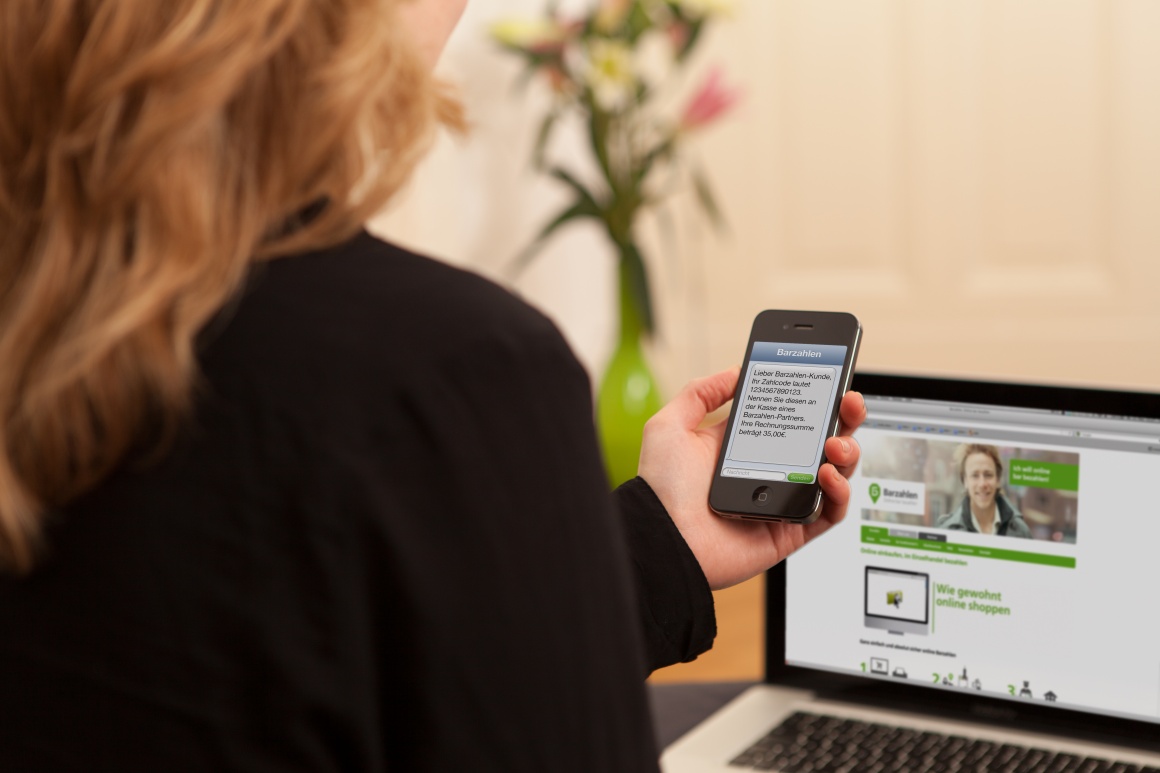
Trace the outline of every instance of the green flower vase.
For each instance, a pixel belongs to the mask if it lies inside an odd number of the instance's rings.
[[[617,346],[600,386],[597,402],[597,421],[609,483],[614,487],[637,476],[643,429],[648,419],[661,408],[662,402],[656,381],[644,357],[642,342],[645,332],[643,316],[631,288],[632,278],[629,262],[622,258],[619,262],[619,286],[620,332]]]

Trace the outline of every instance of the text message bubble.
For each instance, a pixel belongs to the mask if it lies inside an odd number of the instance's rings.
[[[735,435],[730,455],[732,460],[797,466],[809,466],[814,464],[827,419],[838,373],[834,367],[781,364],[754,362],[750,367],[741,404],[737,409]]]

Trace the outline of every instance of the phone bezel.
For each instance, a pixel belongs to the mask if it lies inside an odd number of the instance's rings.
[[[720,515],[747,519],[808,523],[817,518],[821,504],[821,490],[817,481],[809,484],[727,477],[721,475],[729,439],[732,435],[738,412],[739,399],[755,342],[844,345],[847,349],[837,395],[825,429],[826,439],[838,433],[841,398],[850,387],[862,332],[862,328],[856,317],[846,312],[767,310],[758,314],[753,323],[727,424],[725,437],[718,455],[709,497],[709,507]],[[768,487],[770,496],[767,504],[759,506],[753,500],[755,490],[762,486]],[[827,461],[823,450],[820,466]],[[810,325],[810,329],[801,329],[799,325]]]

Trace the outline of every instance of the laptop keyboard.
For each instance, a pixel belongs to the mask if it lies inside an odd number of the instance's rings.
[[[799,712],[794,714],[730,762],[730,766],[787,773],[881,773],[909,771],[960,773],[981,773],[995,771],[1006,773],[1160,773],[1160,768],[1054,752],[1048,750],[940,734],[834,717]]]

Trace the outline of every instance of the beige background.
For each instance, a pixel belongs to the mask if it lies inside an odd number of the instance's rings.
[[[730,235],[718,239],[685,201],[677,202],[677,248],[665,250],[650,222],[644,228],[662,333],[653,350],[655,366],[669,395],[690,378],[738,362],[754,314],[764,308],[842,309],[858,314],[866,330],[859,368],[990,376],[1156,389],[1160,384],[1160,310],[1155,299],[1160,272],[1160,2],[1151,0],[748,0],[712,33],[696,64],[721,63],[746,94],[742,107],[699,139],[694,150],[709,170],[730,223]],[[549,99],[542,89],[516,92],[517,63],[486,42],[486,25],[500,16],[540,10],[539,0],[475,0],[447,52],[442,71],[463,87],[475,130],[467,142],[441,141],[414,184],[373,229],[429,253],[503,279],[502,268],[564,199],[558,188],[532,173],[526,162],[537,122]],[[591,229],[565,229],[514,289],[555,318],[594,377],[609,356],[614,322],[611,254]],[[759,675],[759,587],[752,583],[718,596],[720,637],[714,652],[654,679],[745,678]],[[553,156],[583,170],[588,161],[578,136],[564,133],[552,145]]]

